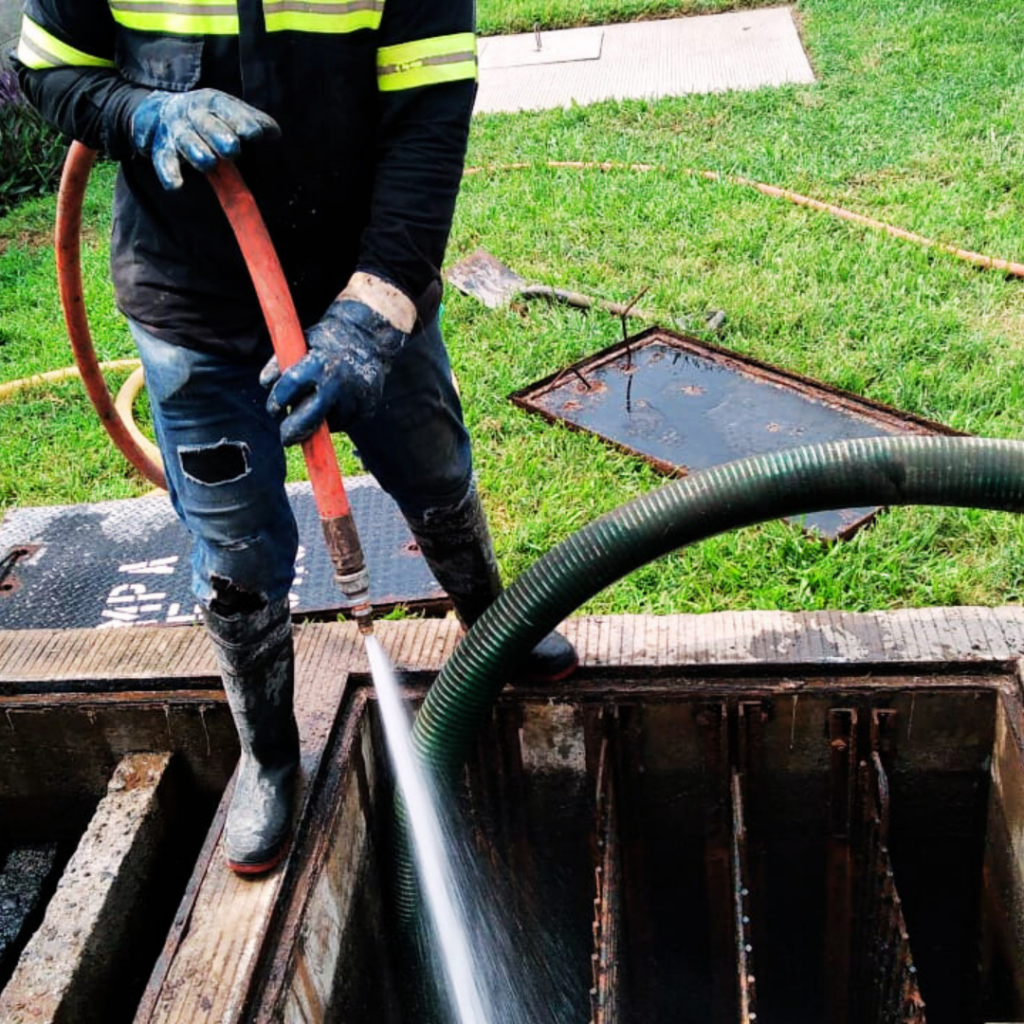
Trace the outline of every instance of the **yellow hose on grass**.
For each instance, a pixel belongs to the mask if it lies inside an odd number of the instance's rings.
[[[5,383],[0,383],[0,402],[19,392],[51,383],[81,377],[80,371],[77,366],[70,366],[58,370],[48,371]],[[140,361],[136,358],[107,361],[100,364],[100,370],[107,371],[133,370],[140,367]]]
[[[146,453],[153,462],[162,467],[162,459],[158,447],[140,431],[134,417],[134,401],[145,385],[144,370],[140,363],[124,382],[116,395],[114,405],[121,416],[129,433],[142,450]]]
[[[142,433],[135,422],[133,409],[135,400],[144,386],[144,371],[139,358],[106,361],[99,365],[103,372],[128,370],[132,371],[117,393],[114,404],[134,440],[156,464],[163,465],[158,447]],[[70,366],[58,370],[48,371],[0,384],[0,403],[24,391],[69,379],[79,378],[81,374],[77,366]]]

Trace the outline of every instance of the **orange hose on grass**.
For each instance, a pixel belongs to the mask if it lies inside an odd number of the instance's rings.
[[[784,199],[795,204],[826,213],[849,222],[883,232],[893,237],[942,252],[985,269],[1001,270],[1012,276],[1024,278],[1024,264],[979,253],[935,240],[830,203],[824,202],[781,187],[734,175],[723,174],[715,171],[680,168],[676,173],[752,188],[770,197]],[[649,172],[654,171],[671,172],[665,165],[638,163],[584,161],[558,161],[550,160],[541,165],[518,163],[469,167],[464,172],[467,177],[483,173],[533,169],[538,166],[554,169]]]

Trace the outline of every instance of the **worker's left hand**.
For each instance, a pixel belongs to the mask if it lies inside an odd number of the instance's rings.
[[[286,414],[280,427],[283,445],[292,445],[308,439],[328,415],[340,429],[375,412],[382,397],[385,378],[392,362],[400,352],[408,335],[361,301],[341,297],[331,305],[322,320],[306,332],[308,352],[300,361],[281,373],[275,356],[259,375],[261,384],[272,389],[267,401],[267,409],[276,419]]]

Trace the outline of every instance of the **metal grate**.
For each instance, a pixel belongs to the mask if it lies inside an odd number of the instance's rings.
[[[880,736],[894,725],[895,712],[873,712],[871,755],[860,763],[857,778],[863,811],[860,849],[858,934],[859,982],[856,991],[860,1019],[885,1024],[917,1024],[927,1019],[911,951],[909,936],[888,847],[890,814],[889,784],[880,749]]]
[[[120,628],[150,625],[191,625],[200,620],[191,589],[190,541],[165,495],[81,505],[11,509],[0,523],[0,629]],[[419,610],[440,610],[449,604],[446,595],[434,579],[396,505],[371,477],[363,476],[346,480],[354,516],[363,541],[371,581],[370,598],[378,613],[399,605]],[[290,603],[296,616],[333,616],[345,607],[328,554],[309,483],[289,484],[289,497],[299,530],[300,546]]]

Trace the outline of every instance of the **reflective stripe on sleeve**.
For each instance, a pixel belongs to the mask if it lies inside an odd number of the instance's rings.
[[[379,27],[384,7],[384,0],[262,0],[267,32],[294,30],[303,32],[343,34],[361,29],[375,30]]]
[[[109,7],[116,22],[129,29],[179,35],[238,35],[239,27],[236,5],[228,0],[179,0],[175,3],[168,0],[109,0]]]
[[[380,91],[393,91],[459,80],[475,80],[477,75],[476,41],[474,33],[461,33],[431,38],[380,48],[377,54],[378,87]]]
[[[63,42],[27,16],[23,15],[17,55],[19,61],[28,68],[35,70],[65,66],[114,67],[113,61],[89,54]]]

